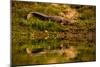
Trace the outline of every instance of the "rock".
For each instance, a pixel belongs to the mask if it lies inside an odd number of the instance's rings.
[[[67,58],[69,59],[74,58],[77,56],[77,52],[75,48],[71,46],[70,48],[64,50],[64,51],[63,55]]]

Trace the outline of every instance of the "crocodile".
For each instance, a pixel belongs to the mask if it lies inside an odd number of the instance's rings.
[[[42,13],[38,12],[30,12],[27,16],[27,20],[28,20],[33,16],[34,16],[42,20],[49,20],[59,23],[63,25],[71,24],[73,22],[71,20],[64,18],[60,16],[52,16],[46,15]]]

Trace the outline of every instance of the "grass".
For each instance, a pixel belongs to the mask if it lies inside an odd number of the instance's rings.
[[[96,42],[95,38],[96,34],[96,25],[95,6],[79,5],[75,5],[59,4],[41,3],[24,2],[14,1],[12,3],[12,61],[13,65],[18,65],[35,64],[44,64],[59,63],[70,62],[87,61],[95,61],[96,59]],[[50,21],[52,20],[47,20],[43,21],[36,17],[34,17],[29,20],[26,19],[27,14],[32,11],[35,11],[43,13],[49,15],[53,15],[60,16],[59,13],[63,13],[68,11],[69,9],[73,11],[74,10],[76,10],[79,15],[80,16],[76,17],[78,19],[70,19],[75,21],[76,22],[70,25],[62,25],[56,22]],[[50,52],[50,51],[55,50],[60,50],[62,43],[64,48],[68,46],[68,47],[73,46],[77,51],[78,52],[77,57],[70,59],[66,59],[68,58],[64,56],[59,54]],[[36,51],[40,49],[46,50],[48,51],[47,53],[42,55],[43,54],[37,55],[39,54],[34,54],[33,56],[29,56],[26,51],[26,48],[30,48],[35,51],[36,49]]]

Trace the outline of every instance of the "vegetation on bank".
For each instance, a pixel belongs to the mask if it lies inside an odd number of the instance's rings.
[[[13,1],[12,4],[12,62],[14,65],[18,65],[35,64],[39,64],[58,63],[72,62],[89,61],[95,61],[96,59],[96,50],[95,52],[96,46],[96,39],[95,41],[96,33],[96,18],[95,14],[96,8],[95,6],[83,5],[79,5],[61,4],[44,3],[32,2],[25,2]],[[38,12],[48,15],[60,16],[70,20],[74,22],[73,24],[67,25],[62,25],[50,20],[43,21],[38,18],[34,16],[29,20],[26,19],[27,14],[30,12],[35,12],[33,11]],[[36,53],[35,53],[31,56],[27,54],[26,48],[30,48],[32,52],[33,51],[41,51]],[[76,56],[72,58],[67,57],[71,55],[71,56],[74,55]],[[74,52],[68,48],[73,47]],[[59,52],[64,53],[60,55]],[[64,50],[63,52],[61,48],[65,49]],[[45,52],[47,53],[41,54],[41,53]],[[55,51],[57,52],[54,52]]]

